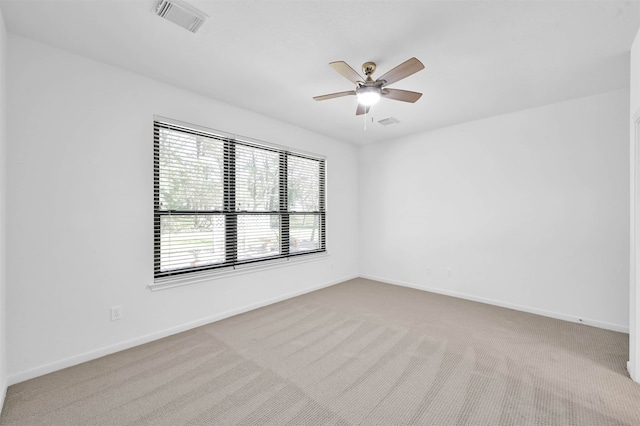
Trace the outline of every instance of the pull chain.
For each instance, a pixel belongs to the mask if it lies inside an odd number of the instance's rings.
[[[364,131],[368,130],[367,129],[367,109],[365,106],[364,122]]]
[[[367,117],[368,111],[366,110],[370,109],[369,110],[373,108],[371,107],[365,107],[364,120],[364,131],[368,130],[367,129]],[[371,117],[371,121],[373,124],[373,117]]]

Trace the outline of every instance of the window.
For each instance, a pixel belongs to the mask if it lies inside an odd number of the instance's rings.
[[[264,144],[239,139],[165,119],[155,119],[154,124],[154,277],[158,278],[244,264],[311,254],[326,251],[325,232],[325,163],[323,159]]]

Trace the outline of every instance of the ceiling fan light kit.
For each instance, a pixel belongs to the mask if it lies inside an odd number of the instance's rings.
[[[375,80],[370,76],[376,71],[376,64],[372,62],[367,62],[362,65],[362,70],[367,78],[362,78],[353,68],[343,61],[332,62],[328,64],[343,76],[356,85],[355,90],[339,92],[330,94],[313,97],[317,101],[352,95],[356,95],[359,103],[356,111],[356,115],[366,114],[371,106],[377,103],[382,96],[393,100],[414,103],[423,95],[420,93],[397,89],[385,88],[389,85],[407,77],[423,69],[424,65],[417,59],[413,57],[394,68]]]
[[[371,106],[377,103],[381,96],[381,92],[380,88],[376,87],[370,87],[364,86],[356,89],[356,93],[357,97],[359,103],[365,106]]]

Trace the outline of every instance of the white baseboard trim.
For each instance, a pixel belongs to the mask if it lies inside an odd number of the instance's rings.
[[[217,321],[246,312],[331,286],[359,277],[358,273],[349,276],[282,295],[233,309],[174,327],[158,331],[80,354],[27,370],[11,374],[7,377],[7,384],[12,385],[66,368],[99,358],[117,352],[147,343]]]
[[[578,317],[557,312],[549,311],[533,307],[516,304],[469,294],[432,287],[370,275],[359,275],[363,278],[369,279],[386,283],[449,296],[488,304],[515,310],[539,315],[556,319],[583,324],[595,327],[625,333],[629,333],[629,327],[627,326]]]
[[[0,384],[0,413],[2,412],[7,393],[8,383],[6,379],[4,379]]]

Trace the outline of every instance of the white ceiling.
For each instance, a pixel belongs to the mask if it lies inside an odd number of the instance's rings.
[[[436,128],[629,86],[629,49],[640,23],[640,2],[608,1],[213,1],[187,0],[210,17],[196,35],[154,15],[153,11],[159,0],[56,1],[0,0],[0,5],[8,31],[126,69],[341,140],[361,144],[391,139]],[[384,99],[372,109],[366,130],[363,116],[355,117],[356,99],[351,97],[315,102],[313,96],[354,89],[351,83],[328,66],[328,62],[344,60],[359,72],[362,62],[373,61],[379,66],[374,78],[415,55],[427,68],[390,86],[425,93],[415,105]],[[392,116],[401,123],[383,127],[377,121]]]

